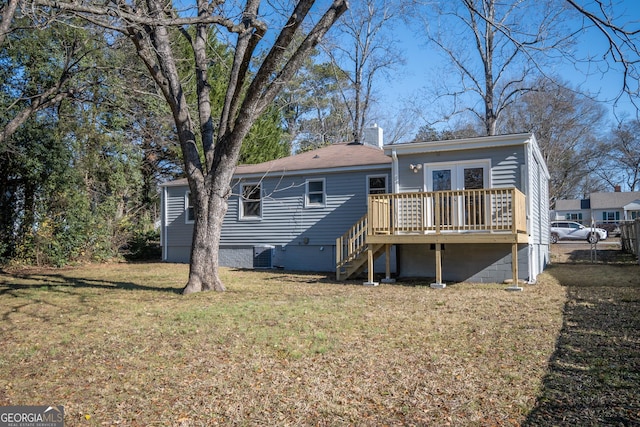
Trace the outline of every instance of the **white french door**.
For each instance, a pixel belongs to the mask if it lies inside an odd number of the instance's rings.
[[[446,163],[431,163],[425,164],[425,176],[424,189],[428,192],[467,190],[490,188],[489,176],[490,166],[490,160],[481,160],[481,161]],[[458,228],[463,225],[485,223],[485,214],[484,203],[480,195],[456,193],[444,193],[429,201],[427,205],[428,211],[426,217],[432,227],[436,222],[435,206],[439,208],[440,225],[444,228]]]

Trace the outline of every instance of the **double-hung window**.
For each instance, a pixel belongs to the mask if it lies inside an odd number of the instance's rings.
[[[373,175],[367,177],[367,190],[368,194],[383,194],[387,193],[387,175]]]
[[[190,224],[194,223],[195,219],[195,215],[194,206],[190,191],[186,191],[184,200],[185,208],[185,222],[186,224]]]
[[[261,188],[260,183],[248,183],[246,184],[242,184],[241,189],[242,193],[241,198],[240,214],[242,219],[258,219],[262,217]]]
[[[306,188],[305,207],[324,207],[326,202],[326,198],[325,179],[310,179],[306,181]]]

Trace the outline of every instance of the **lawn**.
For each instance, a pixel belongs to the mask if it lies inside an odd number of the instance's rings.
[[[176,426],[236,425],[475,425],[479,426],[534,424],[552,419],[564,382],[554,377],[553,365],[561,358],[556,345],[569,326],[563,314],[571,302],[572,289],[560,283],[564,266],[555,266],[540,277],[538,284],[525,286],[524,292],[513,293],[496,284],[454,284],[443,290],[430,289],[427,282],[370,287],[334,282],[321,275],[268,271],[222,270],[228,292],[182,296],[178,293],[186,280],[187,266],[157,263],[97,265],[70,269],[13,271],[0,273],[0,333],[4,344],[0,350],[0,405],[64,405],[65,425]],[[640,283],[618,286],[628,306],[638,308]],[[636,332],[625,339],[638,351]],[[602,291],[597,287],[586,287],[586,291]]]

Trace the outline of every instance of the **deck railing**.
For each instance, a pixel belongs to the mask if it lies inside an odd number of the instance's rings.
[[[490,189],[403,193],[370,195],[368,202],[368,234],[375,235],[413,234],[453,232],[499,232],[526,233],[526,210],[524,193],[514,188]]]

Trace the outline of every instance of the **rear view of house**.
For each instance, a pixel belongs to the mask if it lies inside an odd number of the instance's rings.
[[[549,175],[534,136],[529,133],[458,140],[416,143],[385,146],[385,153],[392,158],[392,190],[390,194],[369,196],[368,217],[361,223],[355,225],[356,229],[366,229],[366,247],[343,252],[367,254],[368,262],[385,247],[396,246],[397,269],[400,276],[420,276],[435,277],[434,287],[442,287],[446,281],[501,282],[508,279],[533,281],[549,261],[548,183]],[[343,273],[351,274],[348,267]],[[357,258],[353,254],[344,258]]]
[[[307,271],[335,271],[339,280],[355,277],[363,271],[368,271],[368,282],[374,283],[374,272],[384,272],[386,277],[435,277],[435,284],[440,287],[447,281],[501,282],[507,279],[534,280],[549,260],[548,201],[548,173],[533,135],[525,134],[382,146],[382,129],[375,127],[368,130],[365,144],[339,144],[257,165],[238,166],[223,226],[220,253],[220,265],[244,268],[271,267]],[[187,181],[175,181],[163,185],[163,260],[175,262],[188,262],[192,230]]]
[[[304,271],[334,271],[336,262],[335,240],[367,212],[367,194],[389,193],[390,183],[391,159],[382,150],[382,128],[375,127],[367,130],[364,144],[335,144],[312,151],[256,165],[240,165],[236,169],[222,231],[219,252],[219,265],[242,268],[279,268]],[[193,223],[189,210],[189,190],[185,179],[163,185],[163,259],[172,262],[188,262],[189,258]]]

